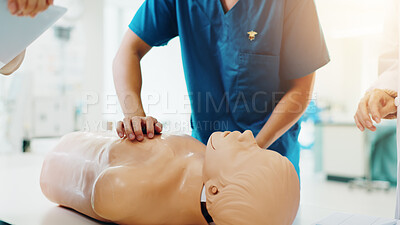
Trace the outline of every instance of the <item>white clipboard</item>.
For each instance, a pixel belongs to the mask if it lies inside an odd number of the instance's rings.
[[[7,7],[7,0],[0,0],[0,68],[1,68],[17,56],[59,19],[66,13],[67,9],[62,7],[55,6],[51,6],[45,11],[38,14],[35,18],[27,17],[18,17],[11,14]]]

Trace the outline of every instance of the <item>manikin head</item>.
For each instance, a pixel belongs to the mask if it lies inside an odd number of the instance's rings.
[[[236,131],[234,132],[217,132],[211,135],[208,142],[203,170],[203,179],[205,184],[207,200],[207,208],[210,214],[217,225],[227,225],[231,224],[240,225],[246,225],[250,224],[255,225],[289,225],[293,223],[298,210],[300,195],[300,190],[298,177],[294,167],[287,158],[282,156],[279,153],[259,148],[251,131],[246,131],[242,133]]]

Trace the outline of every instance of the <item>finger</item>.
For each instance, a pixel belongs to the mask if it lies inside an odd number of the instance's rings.
[[[31,13],[35,12],[37,5],[38,1],[37,3],[37,0],[27,0],[26,8],[23,10],[23,14],[26,15],[31,15]]]
[[[360,101],[359,107],[357,112],[358,114],[358,118],[360,123],[365,127],[369,129],[373,127],[373,124],[370,118],[368,111],[367,105],[367,101],[368,100],[364,99]]]
[[[154,137],[154,133],[155,119],[152,117],[147,117],[145,118],[146,126],[146,131],[148,138],[152,138]]]
[[[354,118],[357,128],[361,131],[364,131],[365,129],[363,125],[358,121],[357,115],[355,115]]]
[[[374,94],[372,94],[369,99],[368,106],[369,111],[372,117],[375,122],[380,123],[381,121],[381,115],[379,111],[379,108],[381,108],[380,99],[382,98]]]
[[[23,10],[25,9],[27,0],[16,0],[18,7],[17,13],[15,13],[19,16],[22,15]]]
[[[119,137],[122,138],[125,136],[124,125],[125,124],[121,121],[120,120],[117,124],[117,126],[116,130]]]
[[[132,124],[135,135],[136,136],[136,140],[141,141],[144,139],[142,128],[142,117],[133,117],[132,120]]]
[[[18,10],[18,6],[16,1],[14,0],[9,0],[8,3],[8,8],[11,14],[15,15],[16,14]]]
[[[162,132],[163,126],[160,122],[156,122],[155,125],[155,132],[159,134],[160,133]]]
[[[389,101],[382,107],[382,109],[380,111],[381,114],[383,118],[384,118],[389,115],[391,114],[395,114],[397,112],[397,108],[394,103],[394,99],[393,99]]]
[[[47,0],[39,0],[36,8],[32,13],[31,15],[34,16],[39,13],[47,9],[48,7]]]
[[[376,131],[376,127],[374,125],[368,129],[371,131]]]
[[[131,141],[135,140],[135,137],[133,129],[131,122],[132,121],[128,118],[124,118],[124,125],[125,133],[127,136]]]
[[[47,0],[47,4],[49,5],[53,5],[54,4],[54,0]]]
[[[362,114],[360,113],[358,117],[359,122],[367,129],[369,129],[371,131],[375,131],[376,129],[376,127],[374,126],[372,121],[369,115]]]
[[[362,99],[359,104],[357,110],[355,117],[356,117],[358,122],[362,125],[363,128],[367,128],[366,127],[365,123],[361,116],[361,111],[363,107],[362,108],[362,103],[363,105],[365,100],[363,99]]]

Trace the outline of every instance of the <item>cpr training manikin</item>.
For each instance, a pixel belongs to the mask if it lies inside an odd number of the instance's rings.
[[[259,148],[250,130],[243,133],[237,132],[215,132],[209,139],[207,147],[192,137],[184,135],[159,135],[152,139],[146,139],[141,142],[134,142],[105,134],[99,134],[78,132],[65,135],[54,150],[48,154],[43,164],[40,182],[43,193],[50,200],[62,206],[73,209],[97,220],[127,225],[146,225],[163,224],[177,225],[208,224],[201,209],[201,193],[205,185],[207,211],[217,225],[267,225],[288,225],[293,223],[299,207],[300,191],[299,181],[296,171],[288,159],[275,152]]]

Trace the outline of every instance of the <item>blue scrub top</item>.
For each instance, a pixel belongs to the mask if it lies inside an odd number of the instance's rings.
[[[128,27],[150,46],[162,46],[176,36],[180,36],[183,63],[186,81],[192,109],[191,122],[193,130],[192,136],[206,144],[209,137],[215,131],[240,131],[251,130],[256,136],[270,116],[275,106],[284,94],[281,88],[287,80],[299,78],[312,73],[330,61],[313,0],[239,0],[235,6],[225,14],[220,0],[146,0],[136,14]],[[298,139],[300,127],[298,122],[269,148],[287,157],[299,173],[299,158],[300,150]],[[254,39],[250,40],[249,31],[258,32]]]

